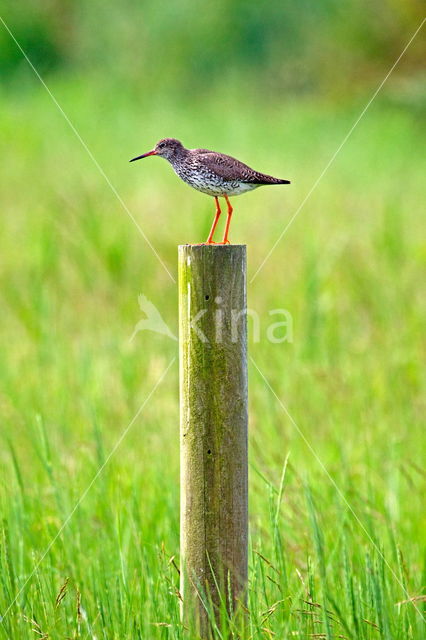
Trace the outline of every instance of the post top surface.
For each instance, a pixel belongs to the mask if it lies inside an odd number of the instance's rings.
[[[218,250],[229,250],[239,248],[245,248],[248,246],[245,244],[208,244],[210,245],[204,244],[194,244],[186,243],[188,244],[178,245],[179,250],[189,248],[197,250],[197,249]]]
[[[247,245],[243,244],[212,245],[194,244],[178,245],[178,252],[179,260],[184,260],[192,256],[194,260],[199,260],[203,261],[207,260],[222,261],[246,260],[247,250]]]

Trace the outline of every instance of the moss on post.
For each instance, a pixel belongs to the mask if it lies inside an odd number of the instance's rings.
[[[246,312],[246,247],[241,245],[185,245],[179,247],[180,372],[181,446],[181,586],[185,625],[195,627],[203,639],[209,637],[211,626],[208,619],[213,612],[217,625],[225,607],[230,615],[238,609],[238,601],[244,601],[247,577],[248,510],[247,469],[247,345]]]

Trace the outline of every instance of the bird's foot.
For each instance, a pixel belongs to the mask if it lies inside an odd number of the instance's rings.
[[[192,246],[208,246],[212,245],[219,246],[229,245],[232,243],[228,240],[220,242],[211,241],[207,241],[202,243],[194,243],[190,245]]]

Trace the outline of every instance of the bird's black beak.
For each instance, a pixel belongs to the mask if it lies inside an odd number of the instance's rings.
[[[130,160],[129,162],[132,162],[149,156],[156,155],[157,155],[156,151],[154,150],[151,151],[146,153],[138,156]]]

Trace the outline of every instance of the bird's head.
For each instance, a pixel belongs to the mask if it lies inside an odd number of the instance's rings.
[[[156,155],[166,158],[168,160],[173,160],[184,148],[182,144],[179,140],[172,138],[164,138],[156,144],[154,149],[148,152],[134,158],[129,161],[131,162],[143,158]]]

